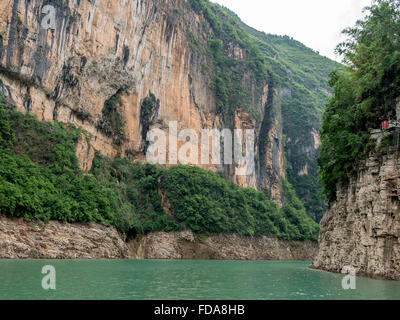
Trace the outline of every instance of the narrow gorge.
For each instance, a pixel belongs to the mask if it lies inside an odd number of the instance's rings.
[[[187,232],[214,234],[238,234],[242,236],[274,238],[284,241],[281,249],[276,243],[270,245],[284,251],[288,248],[285,241],[315,241],[325,205],[317,179],[317,157],[320,140],[318,133],[325,101],[333,93],[327,84],[328,76],[337,64],[291,38],[266,34],[255,30],[242,23],[236,15],[227,9],[204,0],[45,1],[41,0],[11,0],[0,9],[0,91],[5,108],[3,115],[9,124],[2,127],[4,139],[2,164],[14,162],[25,173],[5,172],[1,177],[6,201],[0,207],[0,213],[16,218],[47,220],[82,223],[92,222],[115,227],[124,239],[133,239],[159,232]],[[147,132],[157,129],[170,134],[170,123],[176,123],[178,131],[185,129],[201,130],[246,129],[255,131],[255,168],[247,175],[237,175],[237,163],[218,165],[192,163],[216,175],[168,163],[162,168],[146,166]],[[238,258],[311,258],[314,248],[304,255],[280,253],[260,254],[260,248]],[[54,24],[44,29],[42,25],[48,13],[42,9],[49,4],[54,10]],[[16,179],[20,175],[35,178],[31,189]],[[0,239],[4,253],[14,240]],[[94,257],[113,257],[116,253],[96,253]],[[3,219],[3,235],[10,234]],[[233,242],[253,241],[234,238]],[[205,186],[201,191],[194,183]],[[187,141],[179,141],[179,147]]]

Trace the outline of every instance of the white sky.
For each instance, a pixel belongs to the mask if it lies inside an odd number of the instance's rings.
[[[335,57],[334,50],[337,44],[346,39],[340,34],[343,29],[354,26],[355,22],[363,16],[362,9],[371,4],[371,0],[257,0],[210,0],[228,8],[237,14],[244,23],[260,31],[273,34],[290,36],[311,48],[320,52],[320,54],[337,61],[342,60],[338,57]]]

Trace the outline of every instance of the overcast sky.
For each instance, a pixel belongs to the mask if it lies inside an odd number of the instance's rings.
[[[362,9],[371,4],[371,0],[260,0],[210,0],[228,8],[234,12],[241,18],[243,22],[256,29],[268,33],[290,36],[303,43],[307,46],[318,51],[323,55],[338,61],[342,59],[335,58],[334,50],[337,44],[344,39],[340,32],[344,29],[354,25],[357,20],[363,16]]]

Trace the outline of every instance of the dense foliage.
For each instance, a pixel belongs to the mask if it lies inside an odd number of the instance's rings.
[[[310,239],[317,240],[318,230],[318,225],[309,218],[302,204],[291,189],[288,193],[288,200],[281,211],[274,202],[268,200],[265,193],[257,191],[251,188],[242,188],[233,183],[229,183],[217,175],[196,167],[177,166],[163,172],[161,184],[165,190],[176,218],[197,232],[215,232],[236,233],[251,236],[271,236],[286,239],[301,240]]]
[[[122,143],[125,138],[124,133],[124,124],[122,118],[118,109],[118,93],[117,93],[104,102],[104,106],[102,110],[102,118],[98,125],[98,129],[102,131],[106,135],[113,138],[114,143],[118,145]]]
[[[148,96],[144,98],[141,104],[140,119],[142,127],[142,131],[141,133],[144,141],[143,150],[145,154],[148,146],[147,135],[147,134],[153,121],[154,121],[157,111],[158,110],[160,105],[160,101],[156,98],[154,94],[150,92]]]
[[[344,30],[349,39],[338,46],[337,51],[342,54],[347,65],[345,70],[332,72],[330,79],[330,86],[334,89],[335,93],[328,103],[323,119],[321,154],[319,160],[321,181],[330,200],[335,199],[337,183],[347,182],[349,176],[352,175],[358,161],[364,157],[373,145],[369,135],[370,130],[380,128],[380,122],[395,117],[395,110],[396,100],[400,93],[400,5],[398,1],[390,0],[377,0],[369,7],[367,16],[362,20],[357,22],[356,27]]]
[[[58,123],[53,124],[37,121],[34,117],[10,110],[0,106],[0,213],[11,216],[47,220],[52,219],[71,222],[85,222],[92,221],[115,226],[123,233],[133,235],[162,230],[168,231],[179,230],[188,227],[197,232],[203,233],[214,232],[226,232],[252,236],[268,236],[294,240],[317,239],[318,225],[309,218],[301,204],[290,199],[282,210],[266,198],[264,193],[238,187],[215,174],[199,168],[181,166],[165,169],[150,164],[132,163],[125,159],[116,159],[112,161],[96,154],[91,171],[88,175],[80,171],[75,153],[75,146],[78,139],[82,137],[83,132],[71,126]]]
[[[40,122],[31,116],[7,110],[4,106],[0,106],[0,213],[12,216],[47,220],[54,219],[63,221],[76,222],[94,221],[106,224],[113,223],[113,215],[118,206],[113,191],[100,185],[94,177],[82,174],[75,153],[75,142],[81,134],[80,130],[70,126]]]
[[[115,225],[122,233],[143,234],[153,231],[173,231],[182,229],[175,219],[164,212],[159,184],[159,180],[163,169],[150,164],[143,164],[139,162],[131,163],[129,160],[117,158],[112,161],[97,154],[94,160],[91,172],[101,184],[106,186],[112,189],[118,200],[118,210],[115,211]]]

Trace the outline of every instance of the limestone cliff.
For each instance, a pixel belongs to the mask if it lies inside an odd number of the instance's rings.
[[[77,145],[77,155],[83,170],[89,170],[96,150],[109,157],[120,155],[135,160],[144,160],[146,132],[151,128],[158,128],[168,133],[169,121],[177,121],[179,129],[191,128],[198,132],[202,129],[223,128],[254,128],[256,132],[256,169],[251,176],[237,176],[233,166],[203,165],[208,169],[221,172],[229,179],[241,185],[269,189],[273,200],[281,204],[281,183],[285,173],[279,92],[271,79],[264,79],[263,83],[253,81],[248,70],[243,70],[242,84],[250,94],[250,108],[256,113],[251,116],[240,105],[235,109],[222,114],[217,110],[215,92],[211,89],[214,71],[208,57],[198,53],[191,43],[191,37],[195,36],[202,47],[207,47],[208,35],[212,27],[205,17],[192,9],[188,0],[94,0],[47,1],[43,0],[12,0],[3,2],[0,13],[0,89],[9,102],[21,111],[35,114],[41,120],[71,123],[84,129],[87,133]],[[47,29],[42,28],[43,7],[48,4],[56,8],[55,27]],[[226,53],[238,61],[243,60],[247,53],[240,45],[232,44],[225,48]],[[142,110],[143,100],[153,94],[156,102],[151,110]]]
[[[396,280],[400,280],[400,186],[399,181],[400,173],[399,168],[400,162],[399,153],[396,148],[390,148],[373,152],[357,168],[357,172],[350,180],[349,184],[338,186],[337,191],[337,200],[333,202],[321,222],[321,230],[319,238],[320,251],[312,265],[316,268],[340,273],[344,266],[352,266],[357,270],[357,274],[378,278]]]

